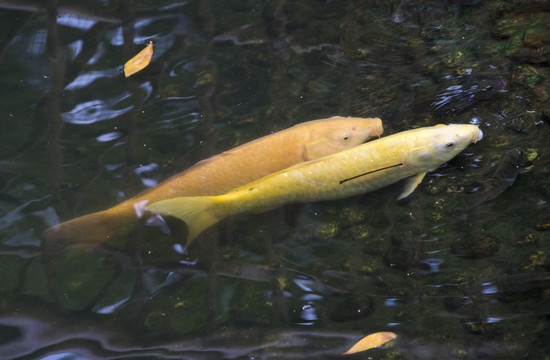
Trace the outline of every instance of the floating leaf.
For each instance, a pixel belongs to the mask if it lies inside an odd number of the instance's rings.
[[[341,354],[344,355],[352,354],[363,351],[382,345],[396,338],[398,336],[392,332],[379,332],[377,333],[371,334],[363,338],[359,341],[347,351]]]
[[[140,71],[150,64],[153,53],[153,41],[150,41],[149,45],[148,45],[135,56],[127,62],[124,66],[124,71],[125,77],[129,77],[135,73]]]

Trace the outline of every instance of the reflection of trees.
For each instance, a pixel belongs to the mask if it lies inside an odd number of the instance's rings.
[[[35,48],[43,47],[49,62],[48,86],[42,98],[36,102],[33,130],[34,134],[27,142],[11,152],[6,158],[12,158],[46,143],[52,161],[48,173],[55,210],[62,219],[74,216],[74,204],[78,204],[87,191],[79,192],[69,206],[63,202],[60,192],[65,151],[62,145],[63,134],[66,128],[62,114],[63,94],[67,86],[83,73],[84,69],[97,53],[106,31],[114,26],[121,26],[124,58],[128,59],[135,55],[136,49],[134,45],[136,23],[139,19],[162,17],[181,19],[167,11],[148,11],[146,16],[135,11],[133,1],[123,1],[119,3],[121,17],[112,17],[113,10],[95,6],[85,2],[77,6],[64,6],[62,1],[51,0],[44,2],[1,1],[0,6],[22,15],[0,44],[0,55],[5,53],[8,46],[38,12],[45,18],[45,39],[36,38]],[[133,170],[140,162],[139,140],[141,129],[138,123],[147,101],[159,96],[160,80],[164,77],[160,73],[167,70],[163,64],[171,65],[181,59],[186,48],[185,33],[175,33],[170,48],[164,51],[162,58],[137,79],[131,78],[123,80],[125,89],[131,95],[132,107],[120,121],[119,129],[125,136],[124,149],[128,178],[135,176]],[[62,308],[67,316],[70,311],[64,307],[64,297],[73,295],[65,282],[67,275],[57,261],[71,249],[48,245],[43,253],[23,249],[15,251],[2,246],[2,256],[16,255],[26,259],[18,273],[16,291],[21,297],[34,269],[43,266],[47,274],[44,279],[50,294],[41,294],[41,309],[47,309],[43,300],[53,296],[56,306]],[[206,42],[202,48],[203,52],[196,64],[197,71],[209,73],[213,79],[198,93],[201,122],[194,135],[204,141],[210,149],[201,151],[212,154],[216,146],[216,133],[212,131],[215,118],[214,99],[217,95],[216,63],[209,59],[216,24],[210,13],[207,0],[201,3],[201,15],[204,19],[204,38]],[[83,19],[94,21],[93,25],[82,33],[81,51],[73,58],[67,57],[67,48],[62,42],[63,35],[57,20],[60,12],[71,14]],[[132,305],[138,312],[140,304],[147,301],[142,279],[143,265],[139,254],[134,257],[116,256],[114,270],[111,274],[114,282],[128,268],[137,269],[132,293],[137,298]],[[30,306],[25,312],[36,317],[14,322],[15,332],[22,332],[8,345],[17,350],[18,338],[27,344],[25,352],[50,345],[45,343],[30,345],[28,336],[32,336],[36,323],[40,323],[40,329],[48,333],[49,323],[44,314],[33,312]],[[82,313],[87,313],[98,303],[112,284],[108,280],[98,292],[90,291],[88,299],[83,301]],[[103,168],[102,160],[113,147],[109,147],[96,159],[97,173],[81,187],[89,188],[100,174]],[[132,234],[132,240],[135,247],[129,254],[135,255],[141,249],[139,245],[141,234],[137,232]],[[99,326],[95,334],[87,333],[80,336],[87,339],[101,338],[105,332]],[[64,342],[59,333],[51,332],[50,342]],[[129,184],[126,189],[128,194],[137,193],[137,186]],[[144,82],[151,85],[152,92],[148,93],[141,86]],[[99,248],[101,256],[107,261],[112,254],[102,254]],[[2,324],[10,323],[10,318],[2,318]],[[85,341],[76,337],[76,342]]]
[[[131,1],[111,2],[108,7],[94,2],[84,2],[80,3],[59,1],[0,1],[0,7],[10,10],[19,16],[19,20],[14,23],[12,30],[1,42],[0,54],[3,54],[16,35],[22,32],[28,24],[28,20],[36,18],[37,14],[46,14],[45,38],[33,38],[33,48],[45,48],[44,55],[48,56],[51,73],[44,82],[49,84],[49,91],[37,103],[32,130],[33,134],[27,141],[11,151],[5,158],[12,158],[32,149],[45,141],[45,134],[48,134],[47,142],[52,155],[51,177],[50,181],[56,202],[56,207],[61,218],[71,218],[82,199],[75,198],[71,203],[76,204],[71,211],[59,201],[58,192],[61,177],[62,153],[59,149],[59,142],[64,133],[63,129],[61,96],[66,87],[83,74],[83,70],[98,53],[100,44],[105,41],[105,32],[116,26],[121,26],[123,43],[122,48],[124,55],[119,59],[129,58],[135,55],[136,49],[134,45],[136,22],[143,20],[175,19],[177,23],[184,21],[179,14],[175,14],[169,10],[136,10],[135,4]],[[138,115],[142,113],[146,101],[159,96],[159,89],[166,70],[165,64],[171,65],[175,62],[180,61],[186,48],[185,33],[180,30],[187,25],[175,24],[181,29],[174,32],[172,45],[157,62],[150,67],[148,73],[141,75],[139,81],[132,78],[124,80],[124,85],[132,98],[132,111],[120,119],[122,123],[117,127],[125,136],[125,149],[128,178],[136,177],[132,169],[141,161],[137,146],[138,137],[144,133],[137,128]],[[81,49],[74,58],[66,57],[67,49],[60,38],[59,27],[55,17],[60,14],[73,16],[76,23],[79,19],[93,23],[90,27],[83,31]],[[205,140],[216,134],[211,131],[214,112],[212,105],[216,91],[216,83],[211,81],[210,88],[205,88],[200,97],[201,115],[201,124],[197,132],[197,137]],[[203,61],[197,63],[198,70],[215,73],[215,63],[208,60],[210,46],[205,46]],[[108,148],[97,160],[97,173],[81,186],[85,188],[90,186],[101,173],[103,167],[102,158],[113,149]],[[127,185],[127,194],[134,194],[138,192],[136,179]],[[139,87],[144,83],[149,83],[153,90],[152,94]],[[215,143],[214,139],[206,143],[213,149]]]
[[[51,184],[55,201],[59,201],[59,184],[61,180],[62,155],[59,143],[60,137],[63,126],[63,120],[61,114],[60,100],[64,86],[64,80],[66,72],[66,65],[64,51],[59,39],[57,23],[57,0],[49,0],[47,10],[47,27],[46,52],[50,61],[51,71],[51,86],[49,92],[39,104],[37,113],[42,117],[48,120],[50,126],[49,139],[51,145],[50,150],[52,158],[52,165]]]

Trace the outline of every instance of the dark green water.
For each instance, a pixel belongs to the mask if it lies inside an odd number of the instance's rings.
[[[36,1],[0,0],[1,129],[0,134],[0,359],[335,359],[363,335],[390,330],[399,336],[388,346],[349,357],[359,359],[550,359],[550,233],[543,229],[550,221],[550,4],[535,0],[377,1]],[[99,246],[82,243],[54,246],[41,240],[40,233],[58,222],[112,206],[207,157],[256,138],[301,122],[335,115],[383,118],[386,134],[439,123],[477,123],[485,138],[430,175],[408,199],[396,201],[402,183],[359,197],[324,203],[290,205],[262,214],[241,214],[204,233],[186,253],[183,249],[185,225],[170,220],[173,236],[143,225],[126,237]],[[125,80],[121,66],[151,40],[155,42],[154,60],[144,71]]]

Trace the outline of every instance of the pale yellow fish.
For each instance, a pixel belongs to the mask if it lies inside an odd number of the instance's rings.
[[[363,351],[380,346],[396,338],[398,336],[392,332],[379,332],[368,335],[360,340],[348,350],[341,355],[347,355],[352,354]]]
[[[153,41],[149,41],[151,42],[135,56],[131,59],[126,62],[124,66],[124,72],[126,78],[142,70],[149,65],[153,54]]]
[[[482,133],[476,125],[439,125],[406,131],[392,135],[316,160],[306,162],[275,173],[234,189],[226,194],[217,196],[179,197],[157,202],[148,206],[149,210],[158,214],[174,216],[186,222],[189,230],[188,244],[204,230],[230,215],[247,211],[255,211],[272,208],[289,203],[317,201],[343,198],[375,190],[409,177],[405,190],[398,198],[404,198],[414,191],[425,175],[451,159],[466,148],[469,144],[482,139]]]

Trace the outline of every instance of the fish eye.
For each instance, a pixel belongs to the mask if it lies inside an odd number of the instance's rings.
[[[449,142],[445,144],[445,147],[448,148],[452,148],[455,144],[454,142]]]
[[[349,133],[342,133],[340,136],[340,140],[344,141],[348,141],[351,137]]]

